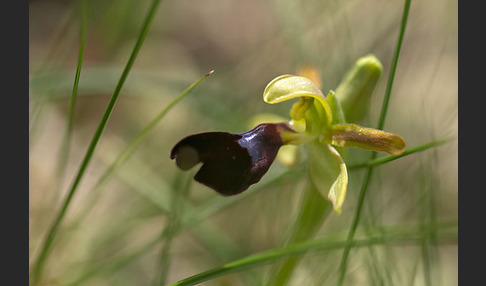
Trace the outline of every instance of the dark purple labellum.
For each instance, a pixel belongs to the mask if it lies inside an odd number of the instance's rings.
[[[177,166],[183,170],[188,170],[200,162],[204,163],[195,176],[194,179],[203,184],[226,196],[233,195],[243,192],[251,185],[258,182],[267,171],[277,155],[279,149],[283,144],[280,133],[281,128],[289,129],[288,125],[283,123],[275,124],[261,124],[249,131],[241,134],[233,134],[225,132],[210,132],[191,135],[178,142],[173,148],[170,155],[170,159],[176,159]]]

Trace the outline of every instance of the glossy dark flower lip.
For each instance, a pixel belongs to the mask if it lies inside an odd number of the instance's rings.
[[[224,196],[236,195],[248,189],[250,185],[257,183],[269,169],[277,154],[279,149],[284,143],[281,134],[282,130],[293,130],[285,123],[267,123],[258,125],[254,128],[244,133],[236,134],[225,132],[209,132],[192,135],[184,138],[175,145],[171,151],[170,158],[175,159],[178,167],[183,170],[188,170],[200,162],[204,163],[194,177],[195,180],[211,188]]]

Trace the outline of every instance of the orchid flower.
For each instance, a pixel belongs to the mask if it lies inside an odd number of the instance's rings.
[[[245,133],[235,134],[224,132],[210,132],[191,135],[178,142],[173,148],[170,155],[171,159],[176,159],[177,166],[183,170],[187,170],[199,163],[204,163],[195,176],[195,180],[215,190],[222,195],[234,195],[245,191],[249,186],[258,182],[268,170],[275,159],[280,148],[285,145],[303,145],[307,154],[310,179],[322,195],[331,202],[336,213],[340,213],[346,194],[348,182],[348,175],[346,165],[341,155],[334,147],[356,147],[398,155],[404,151],[405,143],[401,137],[395,134],[346,122],[345,115],[340,100],[349,105],[357,99],[362,100],[364,94],[371,92],[376,82],[376,73],[377,65],[381,75],[381,64],[371,55],[358,61],[342,85],[338,87],[339,95],[331,90],[325,97],[320,89],[318,80],[314,76],[282,75],[275,78],[267,85],[263,93],[263,99],[266,103],[275,104],[289,100],[300,99],[290,109],[290,122],[262,123]],[[373,85],[370,90],[369,84]]]

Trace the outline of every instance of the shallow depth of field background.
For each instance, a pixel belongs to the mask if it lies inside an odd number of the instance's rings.
[[[125,84],[91,163],[69,209],[43,275],[50,285],[65,285],[76,282],[85,285],[152,285],[157,276],[162,242],[156,240],[168,222],[171,194],[184,176],[169,158],[170,147],[186,135],[207,131],[224,131],[239,133],[250,130],[249,121],[253,115],[268,111],[286,117],[292,103],[269,105],[261,101],[265,85],[278,75],[293,73],[303,64],[312,64],[321,71],[323,92],[336,88],[346,71],[359,57],[372,53],[383,63],[384,71],[373,96],[370,116],[359,123],[376,127],[401,20],[403,1],[351,1],[235,0],[179,1],[167,0],[162,2],[142,48]],[[38,253],[38,248],[71,183],[134,45],[150,1],[120,0],[93,1],[73,125],[73,132],[68,161],[63,178],[59,178],[57,167],[76,66],[79,44],[79,11],[77,2],[36,0],[29,3],[29,71],[30,95],[29,225],[31,262]],[[402,135],[409,148],[457,133],[458,73],[458,38],[457,1],[412,1],[409,18],[384,130]],[[186,211],[197,211],[203,217],[201,221],[182,230],[172,239],[167,282],[173,282],[248,255],[281,246],[296,213],[305,177],[291,179],[269,184],[208,215],[203,205],[222,199],[213,191],[197,183],[191,185]],[[457,139],[448,144],[400,159],[376,168],[366,200],[359,230],[377,226],[417,227],[431,209],[423,206],[431,197],[436,221],[456,221],[458,213]],[[351,250],[346,285],[373,285],[373,281],[381,281],[388,285],[425,285],[422,249],[419,245],[385,246]],[[169,112],[128,161],[102,188],[93,190],[93,186],[107,167],[137,134],[175,97],[210,70],[215,71]],[[334,285],[342,250],[307,254],[293,276],[291,285]],[[457,285],[457,245],[437,243],[430,255],[430,272],[436,285]],[[343,234],[349,230],[363,172],[351,170],[348,195],[341,215],[331,214],[317,235]],[[246,285],[241,275],[231,274],[202,285]],[[261,182],[250,189],[261,187],[286,169],[276,161]],[[245,273],[255,281],[264,282],[270,267],[265,265]],[[354,150],[348,164],[365,162],[371,152]],[[136,251],[154,241],[153,245],[142,252]]]

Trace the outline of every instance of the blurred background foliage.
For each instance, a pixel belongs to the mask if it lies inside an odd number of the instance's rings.
[[[291,103],[268,105],[262,101],[263,88],[276,76],[296,72],[301,65],[312,64],[321,72],[323,93],[336,88],[346,72],[359,57],[372,53],[383,63],[384,71],[373,96],[369,116],[358,123],[376,127],[398,33],[403,6],[402,1],[367,1],[221,0],[191,1],[162,1],[142,48],[125,84],[89,168],[58,235],[44,275],[45,285],[152,285],[161,271],[160,253],[164,243],[170,242],[170,263],[167,267],[167,282],[173,282],[253,253],[281,246],[296,215],[298,204],[306,183],[301,166],[289,171],[277,161],[258,185],[238,197],[221,198],[213,191],[197,183],[191,184],[179,211],[174,210],[174,191],[183,188],[190,178],[179,171],[169,157],[170,150],[177,141],[190,134],[207,131],[245,132],[251,117],[265,111],[287,117]],[[38,252],[40,244],[69,187],[136,40],[150,1],[120,0],[91,1],[85,53],[74,114],[73,131],[67,164],[63,172],[58,171],[59,157],[76,67],[79,45],[80,11],[78,1],[35,0],[29,2],[29,136],[29,226],[31,262]],[[448,135],[457,136],[458,96],[458,34],[457,1],[412,1],[409,18],[385,126],[385,130],[402,135],[410,148]],[[376,168],[359,228],[365,232],[377,226],[420,226],[430,222],[456,221],[458,212],[457,140],[436,148],[412,155]],[[425,277],[433,277],[433,285],[457,285],[457,244],[430,242],[430,249],[417,245],[401,246],[383,245],[352,251],[346,285],[427,285]],[[126,146],[164,107],[187,87],[212,69],[215,73],[200,84],[160,122],[125,165],[103,187],[92,189],[100,176]],[[341,250],[306,255],[291,280],[291,285],[332,285],[336,279]],[[362,170],[352,170],[348,195],[341,215],[331,214],[318,233],[319,237],[348,231],[362,178]],[[269,265],[237,274],[232,274],[207,282],[203,285],[264,285]],[[165,232],[173,236],[170,240],[159,238],[175,211],[181,219],[182,228]],[[368,151],[352,150],[347,160],[348,165],[364,162],[370,156]]]

